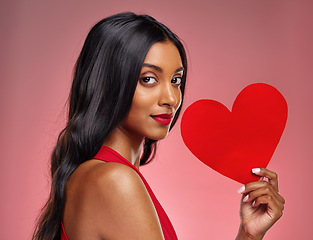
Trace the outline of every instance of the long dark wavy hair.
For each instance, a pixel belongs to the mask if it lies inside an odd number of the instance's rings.
[[[50,196],[42,211],[37,223],[32,239],[37,240],[53,240],[60,239],[61,220],[65,201],[65,188],[67,179],[79,165],[95,156],[108,136],[121,122],[129,112],[135,90],[144,60],[151,46],[157,42],[171,41],[179,51],[184,69],[184,74],[181,85],[182,99],[184,95],[187,69],[187,62],[185,50],[178,37],[165,26],[148,15],[137,15],[129,12],[114,15],[104,19],[97,23],[89,32],[75,66],[73,81],[69,101],[69,110],[67,124],[60,134],[51,158],[51,174],[52,180]],[[145,165],[154,157],[156,148],[156,140],[145,138],[143,154],[140,160],[140,165]],[[178,109],[170,129],[175,125],[181,109]]]

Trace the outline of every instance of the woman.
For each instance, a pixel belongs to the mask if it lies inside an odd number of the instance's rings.
[[[66,128],[61,132],[52,156],[51,165],[52,184],[50,197],[38,222],[33,239],[134,239],[138,240],[143,239],[177,239],[175,232],[164,211],[139,171],[139,166],[148,163],[154,157],[157,141],[166,137],[178,118],[183,100],[187,70],[187,61],[185,51],[180,41],[169,29],[149,16],[130,13],[122,13],[107,18],[96,24],[89,33],[77,62],[70,98],[68,122]],[[280,218],[285,201],[279,194],[276,174],[266,169],[255,169],[256,174],[270,180],[250,183],[239,190],[243,195],[241,203],[241,223],[237,239],[262,239],[267,230]]]

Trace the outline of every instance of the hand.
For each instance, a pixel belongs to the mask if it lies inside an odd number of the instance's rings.
[[[243,187],[237,191],[242,194],[240,210],[241,224],[239,232],[237,239],[262,239],[266,232],[282,215],[284,208],[285,201],[283,197],[279,194],[278,189],[278,181],[277,174],[267,169],[263,168],[252,169],[253,173],[261,177],[260,181],[256,182],[249,183],[243,186]],[[268,181],[265,180],[266,177]]]

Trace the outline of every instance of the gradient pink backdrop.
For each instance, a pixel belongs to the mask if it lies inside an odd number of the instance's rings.
[[[278,88],[285,97],[289,105],[289,117],[285,131],[271,162],[269,168],[279,173],[281,194],[286,198],[286,206],[283,217],[268,233],[265,239],[309,239],[312,213],[311,202],[313,198],[311,175],[313,166],[312,126],[313,118],[312,76],[313,62],[313,2],[302,0],[262,0],[215,0],[189,1],[183,0],[135,1],[121,0],[107,1],[95,0],[89,1],[77,0],[59,1],[22,0],[0,2],[1,50],[1,74],[0,97],[1,106],[0,165],[0,239],[29,239],[39,210],[47,197],[49,185],[48,159],[57,135],[64,124],[66,109],[64,105],[68,96],[73,66],[86,35],[91,26],[104,17],[122,11],[131,11],[150,14],[173,29],[184,41],[187,46],[190,64],[189,80],[184,108],[199,98],[210,98],[220,101],[230,108],[237,94],[247,85],[256,82],[265,82]],[[178,125],[160,145],[157,159],[142,170],[170,217],[181,240],[205,239],[234,239],[239,225],[238,211],[240,198],[236,191],[241,185],[218,174],[193,157],[181,139]]]

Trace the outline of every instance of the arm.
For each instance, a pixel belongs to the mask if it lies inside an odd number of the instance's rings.
[[[285,201],[283,197],[278,193],[278,181],[277,174],[267,169],[262,168],[260,169],[254,169],[253,171],[256,175],[261,176],[261,180],[257,182],[248,183],[241,188],[238,192],[243,194],[242,195],[240,210],[241,223],[238,234],[236,240],[261,240],[264,236],[267,231],[282,215],[284,207]],[[268,179],[268,181],[264,181],[264,177]]]

